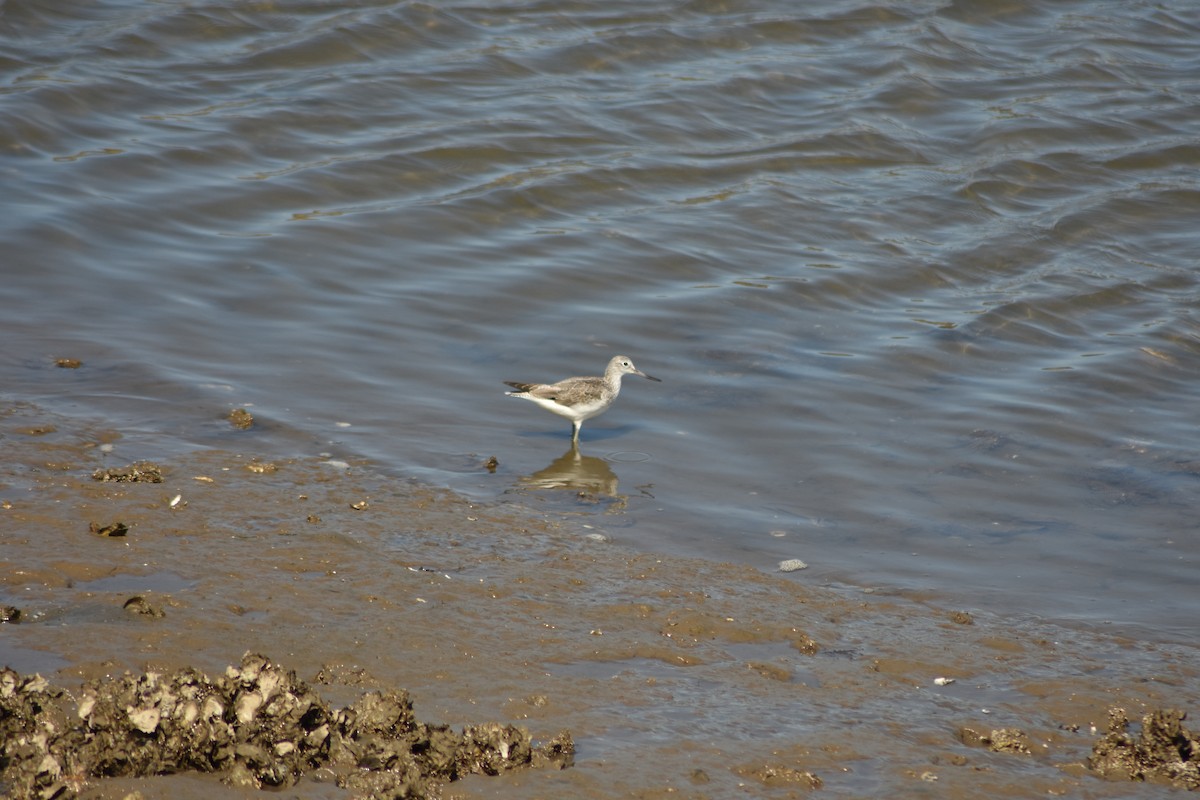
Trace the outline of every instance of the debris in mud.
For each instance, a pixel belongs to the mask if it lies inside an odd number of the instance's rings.
[[[94,521],[89,524],[89,529],[91,533],[101,536],[110,537],[124,537],[128,532],[129,528],[127,524],[119,521],[103,526]]]
[[[357,666],[338,663],[329,663],[322,666],[314,677],[313,682],[327,685],[360,686],[377,686],[381,683],[376,679],[364,668]]]
[[[0,609],[0,623],[19,623],[21,619],[22,614],[21,610],[13,606],[2,606]]]
[[[751,670],[766,678],[786,682],[792,681],[793,676],[792,672],[785,667],[775,664],[763,662],[748,662],[746,666]]]
[[[811,772],[797,769],[784,765],[774,765],[764,764],[758,765],[737,767],[733,771],[740,776],[752,778],[769,787],[799,784],[811,789],[820,789],[823,785],[823,779]]]
[[[21,429],[17,432],[30,436],[41,436],[57,432],[57,427],[53,425],[39,425]]]
[[[967,438],[967,446],[974,450],[985,452],[990,452],[1011,444],[1011,438],[1003,434],[985,429],[976,429],[971,431]]]
[[[92,479],[103,482],[136,482],[159,483],[163,482],[161,467],[151,462],[136,462],[125,467],[98,469],[92,473]]]
[[[244,409],[239,408],[231,410],[228,416],[228,420],[233,427],[242,430],[246,430],[253,426],[254,422],[254,418],[249,412]]]
[[[963,611],[956,611],[951,613],[949,618],[953,623],[961,625],[974,625],[974,618],[969,612]]]
[[[1200,790],[1200,740],[1182,724],[1187,713],[1177,709],[1156,710],[1143,716],[1140,734],[1136,738],[1128,732],[1129,721],[1123,708],[1112,708],[1109,712],[1109,731],[1093,745],[1092,753],[1087,762],[1089,769],[1110,780],[1126,780],[1165,783],[1192,791]]]
[[[495,473],[499,465],[497,457],[493,455],[488,458],[484,463],[484,466],[489,473]]]
[[[1022,754],[1032,754],[1028,737],[1023,731],[1014,728],[993,730],[989,733],[985,733],[970,727],[965,726],[959,729],[958,737],[965,745],[973,747],[983,747],[994,752],[1002,752]]]
[[[75,369],[81,367],[83,362],[79,359],[63,357],[65,358],[57,358],[55,361],[55,365],[60,368]]]
[[[801,653],[807,655],[816,655],[821,649],[820,645],[813,639],[807,635],[794,630],[793,635],[790,639],[791,646]]]
[[[261,655],[249,654],[216,679],[188,667],[169,674],[155,672],[89,681],[78,693],[78,701],[40,676],[23,676],[10,669],[0,670],[0,782],[13,798],[70,798],[97,779],[168,774],[184,771],[221,772],[226,782],[263,788],[290,787],[304,774],[319,770],[363,797],[420,799],[440,796],[440,784],[476,773],[492,775],[523,767],[570,767],[575,752],[570,734],[565,731],[544,745],[535,747],[525,729],[493,723],[465,727],[460,735],[446,726],[417,722],[407,692],[400,690],[369,691],[349,706],[335,711],[307,684]]]

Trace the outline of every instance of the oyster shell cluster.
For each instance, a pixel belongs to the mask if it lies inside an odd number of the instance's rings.
[[[15,798],[68,798],[96,779],[170,774],[185,771],[218,772],[230,783],[268,788],[289,786],[306,775],[336,782],[363,797],[438,797],[440,784],[474,773],[493,775],[520,767],[571,766],[574,748],[568,731],[541,746],[534,745],[525,729],[493,723],[468,726],[457,734],[447,726],[418,722],[406,690],[370,691],[345,708],[333,709],[305,681],[261,655],[249,654],[216,679],[188,667],[166,675],[155,672],[94,680],[84,685],[76,698],[37,675],[23,676],[10,669],[0,670],[0,790]]]

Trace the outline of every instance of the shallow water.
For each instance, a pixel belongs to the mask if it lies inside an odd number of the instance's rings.
[[[0,10],[0,149],[4,396],[117,427],[114,462],[213,446],[369,459],[381,469],[490,500],[513,495],[550,514],[569,514],[627,545],[772,567],[786,557],[810,563],[794,580],[900,590],[997,612],[1114,626],[1145,639],[1191,639],[1200,603],[1194,512],[1200,477],[1194,398],[1200,348],[1196,254],[1200,16],[1190,2],[907,2],[900,5],[538,2],[499,6],[464,3],[52,3],[23,1]],[[619,351],[665,383],[629,379],[615,409],[583,426],[584,476],[553,467],[568,445],[569,423],[504,396],[501,380],[545,380],[597,372]],[[242,438],[222,418],[232,406],[248,406],[258,423]],[[56,369],[56,357],[81,358],[81,369]]]

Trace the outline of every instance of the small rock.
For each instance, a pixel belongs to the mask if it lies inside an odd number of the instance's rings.
[[[240,409],[234,409],[229,413],[228,418],[231,425],[236,428],[242,430],[246,430],[253,426],[254,422],[253,417],[247,410],[238,408]]]
[[[1000,729],[991,731],[989,749],[995,752],[1005,752],[1023,754],[1031,754],[1032,750],[1028,737],[1024,732],[1018,729]]]
[[[123,605],[123,609],[132,613],[159,618],[166,616],[163,611],[149,602],[145,597],[138,595],[129,598]]]
[[[983,747],[994,752],[1003,752],[1023,754],[1032,754],[1028,737],[1024,732],[1018,729],[998,729],[985,733],[965,726],[959,729],[958,737],[965,745],[975,747]]]
[[[805,569],[809,566],[805,562],[799,559],[788,559],[779,562],[778,569],[782,572],[791,572]]]
[[[123,537],[128,533],[129,527],[124,523],[119,521],[103,526],[95,522],[90,522],[89,529],[91,533],[107,537]]]

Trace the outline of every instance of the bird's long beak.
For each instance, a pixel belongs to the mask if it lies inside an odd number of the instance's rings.
[[[639,371],[638,370],[637,374],[642,377],[655,382],[663,382],[659,378],[651,376],[643,372]]]

